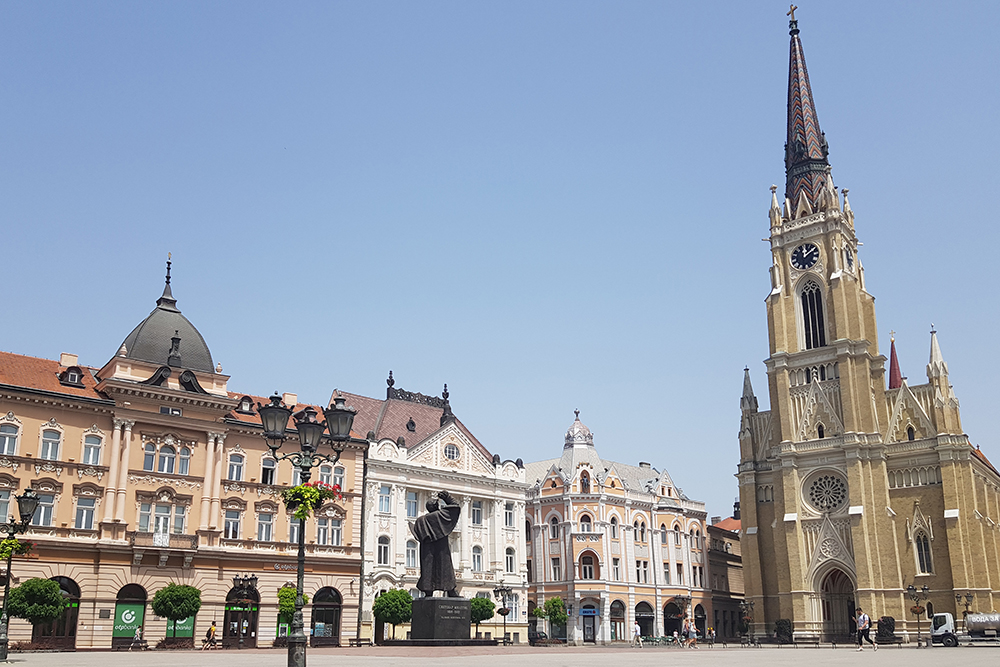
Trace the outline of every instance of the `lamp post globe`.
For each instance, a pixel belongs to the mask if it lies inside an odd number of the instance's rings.
[[[20,496],[16,496],[21,523],[26,527],[30,522],[37,508],[40,499],[33,490],[29,488]]]
[[[276,393],[270,397],[270,403],[266,405],[258,404],[257,406],[263,429],[263,436],[272,452],[278,449],[284,441],[289,419],[292,413],[291,409],[284,405],[281,396]]]
[[[315,409],[310,406],[295,415],[295,426],[299,436],[300,444],[301,449],[306,452],[313,452],[317,451],[326,427],[325,423],[316,420],[317,413]]]
[[[326,426],[334,443],[344,443],[349,439],[351,430],[357,411],[351,408],[346,406],[344,397],[338,393],[335,394],[334,401],[328,408],[324,408],[324,415],[326,419]]]

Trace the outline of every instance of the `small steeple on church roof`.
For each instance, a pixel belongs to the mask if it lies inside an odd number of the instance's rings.
[[[894,332],[890,332],[891,347],[890,350],[890,362],[888,386],[889,389],[899,389],[902,385],[902,376],[897,356],[894,336]]]

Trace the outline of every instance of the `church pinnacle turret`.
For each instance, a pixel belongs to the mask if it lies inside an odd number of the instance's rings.
[[[894,336],[894,332],[890,332],[891,347],[890,348],[890,364],[888,386],[889,389],[899,389],[902,385],[902,376],[897,356]]]
[[[787,135],[785,149],[786,183],[785,194],[789,218],[795,218],[828,208],[836,201],[828,159],[828,145],[819,124],[797,22],[794,17],[794,5],[789,13],[790,49],[787,113]]]

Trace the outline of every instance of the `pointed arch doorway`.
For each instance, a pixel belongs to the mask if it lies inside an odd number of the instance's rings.
[[[853,632],[853,617],[855,606],[855,588],[852,580],[845,572],[838,568],[834,568],[823,576],[820,588],[820,595],[824,641],[832,641],[849,637]]]

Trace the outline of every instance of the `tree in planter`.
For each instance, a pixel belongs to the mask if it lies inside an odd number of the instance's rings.
[[[412,597],[407,591],[400,589],[391,589],[381,594],[373,603],[372,612],[377,621],[392,624],[393,628],[393,639],[395,639],[395,629],[398,624],[408,622],[412,615]]]
[[[551,637],[556,638],[555,626],[565,626],[568,620],[568,615],[562,598],[555,597],[547,600],[544,604],[544,615],[549,621]]]
[[[53,580],[38,578],[31,578],[11,590],[8,611],[10,616],[26,620],[33,625],[50,623],[59,617],[64,610],[65,604],[59,584]]]
[[[195,616],[200,609],[201,603],[200,590],[192,586],[171,583],[155,592],[151,605],[155,614],[173,622],[173,636],[176,641],[176,622]]]
[[[478,637],[479,631],[479,624],[484,621],[488,620],[494,616],[495,612],[495,606],[491,599],[480,597],[476,597],[471,599],[471,621],[476,624],[476,632]]]

